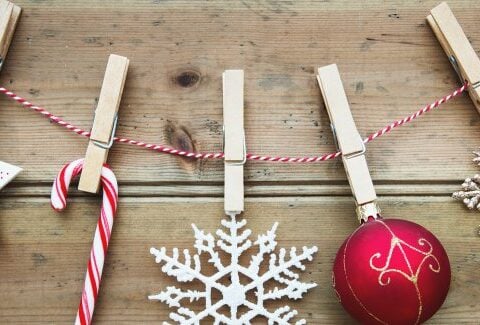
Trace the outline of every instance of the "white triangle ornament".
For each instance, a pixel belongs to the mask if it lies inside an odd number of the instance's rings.
[[[4,162],[0,161],[0,190],[16,177],[22,170],[21,168]]]

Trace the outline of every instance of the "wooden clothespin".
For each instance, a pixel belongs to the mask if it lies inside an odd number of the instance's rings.
[[[431,10],[431,14],[427,18],[427,20],[457,73],[461,79],[462,83],[467,81],[469,85],[469,94],[476,108],[480,113],[480,60],[467,38],[461,27],[447,3],[444,2]]]
[[[244,209],[244,165],[246,161],[246,147],[244,127],[244,70],[226,70],[223,74],[223,91],[224,139],[225,189],[224,207],[226,214],[233,216],[241,213]]]
[[[21,11],[20,7],[8,1],[4,0],[0,0],[0,70],[3,65],[16,27],[17,22],[20,16]]]
[[[0,71],[3,66],[16,26],[18,20],[21,12],[21,8],[6,0],[0,0]],[[0,190],[18,175],[22,170],[22,168],[0,161]]]
[[[338,148],[342,153],[342,158],[350,186],[356,202],[357,208],[357,214],[360,222],[366,222],[369,217],[377,218],[381,213],[376,203],[377,197],[369,171],[365,156],[365,145],[355,125],[339,73],[337,66],[334,64],[317,69],[318,73],[317,78],[332,125],[332,129],[334,133]]]
[[[80,179],[78,189],[82,191],[93,193],[97,193],[100,185],[101,170],[108,157],[108,152],[112,145],[118,118],[117,116],[125,82],[129,63],[129,60],[125,57],[111,54],[109,58],[95,114],[94,121],[86,154],[83,170]]]

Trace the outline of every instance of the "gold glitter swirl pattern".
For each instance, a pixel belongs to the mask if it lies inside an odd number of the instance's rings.
[[[437,258],[433,253],[433,247],[431,243],[424,238],[419,238],[418,243],[419,247],[416,247],[397,237],[393,231],[383,222],[378,220],[392,235],[389,252],[386,258],[384,266],[377,266],[375,262],[383,256],[379,251],[370,257],[370,266],[374,271],[379,271],[378,282],[382,287],[390,284],[391,280],[389,274],[394,273],[402,275],[413,284],[416,292],[419,304],[416,325],[419,322],[423,307],[422,303],[422,299],[418,285],[418,277],[424,265],[428,264],[428,268],[433,272],[438,273],[440,272],[440,264]],[[391,268],[390,265],[393,254],[397,248],[400,252],[408,269],[408,274],[406,271],[395,268]],[[415,271],[409,260],[406,253],[406,249],[410,249],[424,256]]]
[[[431,271],[438,273],[440,272],[440,265],[437,258],[432,253],[433,249],[431,244],[426,239],[422,238],[418,239],[418,244],[423,247],[428,246],[427,251],[423,251],[409,244],[397,237],[392,237],[390,249],[384,267],[379,267],[374,265],[374,261],[380,259],[382,255],[381,253],[374,254],[370,259],[370,265],[372,269],[381,272],[378,279],[381,285],[388,285],[390,282],[390,277],[386,274],[391,273],[396,273],[400,274],[410,281],[416,283],[418,279],[418,276],[425,262],[430,261],[428,265]],[[393,268],[389,268],[390,263],[393,253],[396,248],[400,250],[408,268],[409,274],[401,270]],[[416,270],[413,270],[412,266],[405,253],[405,246],[423,255],[424,256]]]

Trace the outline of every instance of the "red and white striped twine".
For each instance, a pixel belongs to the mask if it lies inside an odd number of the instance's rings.
[[[410,122],[423,114],[433,109],[437,108],[442,104],[463,93],[469,87],[468,82],[442,98],[426,106],[414,113],[400,120],[394,122],[371,134],[363,142],[367,143],[389,132],[395,128]],[[141,141],[134,140],[126,138],[114,137],[115,142],[130,144],[155,151],[180,156],[197,159],[217,159],[224,158],[224,153],[201,153],[184,151],[162,145],[155,144],[151,144]],[[44,108],[37,106],[3,87],[0,87],[0,92],[27,108],[39,113],[53,122],[64,127],[73,132],[86,137],[90,137],[90,133],[67,122],[49,112]],[[258,155],[247,153],[247,159],[252,160],[272,162],[299,163],[308,163],[324,161],[337,158],[342,155],[340,151],[319,156],[307,157],[286,157]]]
[[[104,263],[107,252],[118,202],[118,187],[116,178],[111,169],[104,166],[101,173],[101,181],[103,189],[103,199],[101,211],[97,224],[89,258],[87,268],[82,294],[76,317],[75,324],[80,325],[87,325],[91,324],[93,313],[99,290]],[[83,166],[84,159],[79,159],[64,166],[59,173],[53,184],[51,195],[51,205],[57,211],[61,211],[66,208],[66,199],[70,182],[73,178],[81,173]]]

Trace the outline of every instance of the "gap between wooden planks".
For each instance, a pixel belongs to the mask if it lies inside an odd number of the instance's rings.
[[[200,185],[194,182],[159,182],[153,183],[145,182],[145,184],[120,184],[120,199],[126,197],[223,197],[224,193],[223,184],[217,183]],[[274,182],[259,182],[259,184],[251,183],[245,183],[245,197],[268,197],[291,196],[352,196],[350,188],[345,182],[330,182],[326,184],[318,184],[314,182],[308,184],[293,182],[278,184]],[[421,182],[404,184],[400,182],[393,184],[375,184],[376,192],[382,196],[402,195],[407,196],[450,196],[452,192],[459,190],[461,182],[437,183],[432,181],[425,184]],[[32,184],[15,182],[0,193],[0,197],[16,197],[20,196],[35,197],[48,197],[51,192],[51,183]],[[75,183],[72,183],[69,196],[78,197],[88,197],[92,195],[75,190]]]

